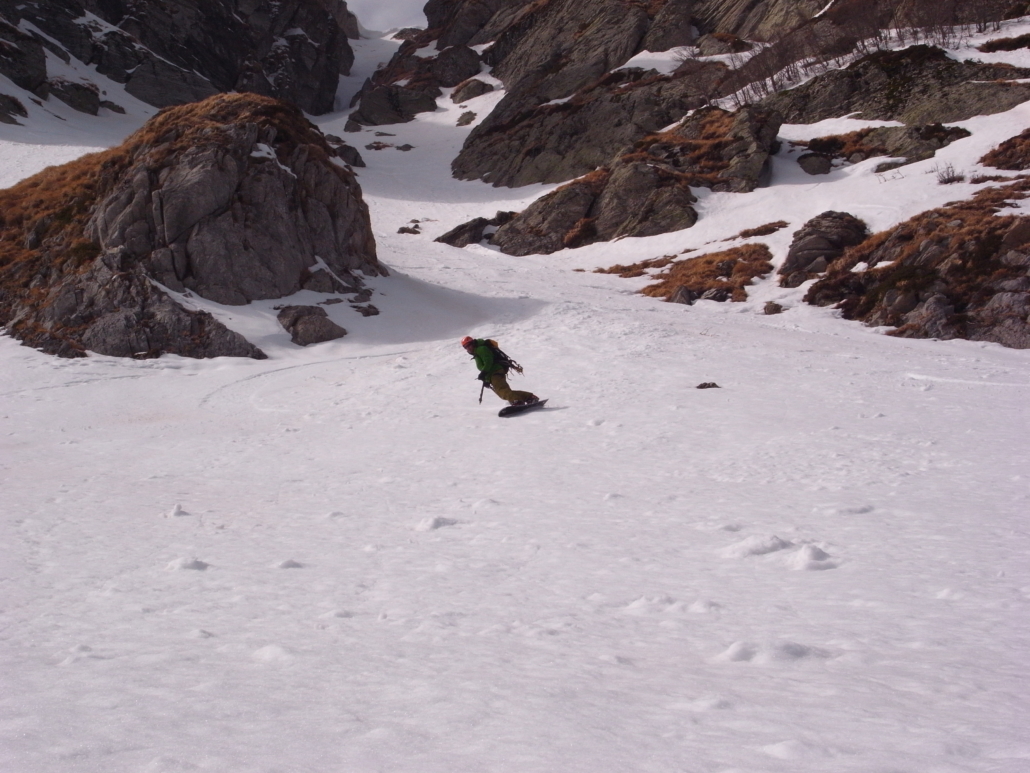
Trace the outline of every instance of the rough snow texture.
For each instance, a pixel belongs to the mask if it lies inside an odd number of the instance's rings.
[[[204,306],[270,354],[267,361],[54,359],[0,338],[0,463],[3,472],[0,768],[11,773],[311,772],[670,773],[685,771],[768,773],[1025,773],[1028,763],[1030,611],[1026,405],[1030,395],[1030,354],[993,344],[892,338],[800,300],[806,288],[780,288],[774,276],[753,285],[744,303],[664,304],[632,292],[650,281],[590,273],[593,268],[724,246],[743,229],[785,219],[791,226],[761,238],[782,262],[795,230],[825,210],[853,212],[877,233],[982,188],[967,181],[940,187],[929,172],[940,162],[972,174],[985,152],[1030,124],[1030,108],[961,122],[972,134],[890,177],[876,176],[875,159],[812,178],[799,169],[790,146],[772,158],[771,186],[745,194],[699,191],[700,220],[688,231],[593,245],[541,258],[514,258],[478,245],[459,250],[431,241],[454,223],[524,208],[548,186],[514,190],[453,181],[447,168],[468,130],[454,127],[460,108],[443,99],[439,111],[390,129],[413,151],[371,153],[360,177],[389,276],[371,278],[381,315],[364,319],[341,303],[324,308],[351,333],[341,341],[298,350],[276,320],[271,300],[240,307]],[[0,126],[3,180],[103,143],[124,118],[78,116],[77,129],[28,104],[36,131]],[[474,370],[456,342],[465,334],[495,338],[527,368],[519,383],[550,399],[549,407],[500,424],[497,399],[478,405]],[[837,120],[780,129],[781,138],[799,140],[865,128],[870,122]],[[370,73],[386,44],[356,43]],[[289,302],[310,305],[327,297],[306,289]],[[424,235],[395,234],[416,218]],[[338,133],[346,117],[333,115],[323,126]],[[784,305],[783,314],[763,316],[767,301]]]

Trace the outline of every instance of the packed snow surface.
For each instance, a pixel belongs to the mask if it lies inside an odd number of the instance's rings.
[[[784,218],[791,226],[765,239],[779,263],[795,229],[826,208],[850,211],[878,229],[977,190],[972,184],[936,185],[935,163],[972,173],[982,152],[1030,124],[1030,107],[962,123],[974,133],[925,162],[877,177],[870,161],[812,179],[799,170],[789,145],[775,161],[774,186],[748,194],[702,194],[699,225],[687,231],[523,259],[480,247],[453,249],[431,239],[467,218],[520,207],[551,188],[499,189],[451,180],[448,167],[468,129],[454,124],[465,109],[486,115],[496,93],[389,128],[379,141],[415,149],[364,150],[375,132],[347,135],[369,162],[359,173],[389,277],[370,280],[379,316],[362,318],[345,303],[324,308],[351,333],[340,341],[299,349],[275,321],[274,304],[324,300],[313,292],[236,308],[193,300],[267,351],[269,360],[55,359],[0,337],[1,582],[0,770],[10,773],[258,772],[567,773],[1024,773],[1030,769],[1030,566],[1029,353],[990,344],[897,339],[805,304],[771,277],[752,287],[748,303],[669,305],[635,294],[647,281],[592,273],[592,269],[683,251],[724,249],[739,230]],[[29,129],[0,127],[4,183],[112,141],[127,118],[67,116],[51,99]],[[526,368],[512,383],[551,399],[546,409],[503,420],[457,341],[465,334],[493,337]],[[783,130],[785,141],[869,125],[844,120]],[[325,130],[342,133],[343,114],[320,120]],[[780,316],[761,314],[768,299],[788,307]],[[416,219],[422,235],[396,233]]]

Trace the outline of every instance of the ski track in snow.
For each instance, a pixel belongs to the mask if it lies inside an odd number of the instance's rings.
[[[360,148],[369,166],[358,171],[390,277],[370,280],[381,316],[363,319],[343,304],[326,308],[351,334],[340,341],[300,350],[275,323],[272,301],[231,308],[192,299],[267,350],[270,360],[57,360],[0,337],[0,473],[2,480],[0,769],[13,773],[233,771],[599,772],[656,771],[1023,773],[1030,768],[1026,658],[1030,640],[1027,432],[1030,355],[988,344],[899,340],[800,303],[803,292],[761,282],[746,304],[669,305],[633,294],[645,282],[590,273],[590,269],[696,248],[781,217],[792,225],[765,240],[781,261],[794,229],[825,208],[855,212],[877,230],[973,191],[972,185],[935,186],[926,172],[939,162],[972,172],[977,157],[1030,122],[1030,107],[964,123],[974,134],[883,182],[863,163],[816,180],[801,173],[787,151],[775,163],[776,187],[749,194],[703,194],[699,225],[685,232],[516,259],[480,246],[458,251],[430,240],[469,217],[521,207],[553,186],[509,190],[451,180],[447,167],[468,130],[453,126],[463,109],[442,97],[439,111],[385,130],[414,151],[364,150],[374,131],[342,135],[342,115],[318,121]],[[114,141],[121,118],[80,119],[73,130],[33,113],[46,130],[29,145],[16,127],[0,127],[5,185],[47,164]],[[547,409],[502,422],[456,341],[464,334],[494,337],[527,368],[513,383],[551,399]],[[815,136],[863,124],[846,120],[784,130],[783,137]],[[355,79],[393,44],[362,40]],[[782,316],[762,316],[767,299],[790,307]],[[413,218],[422,221],[421,237],[395,233]],[[483,118],[496,93],[467,104]]]

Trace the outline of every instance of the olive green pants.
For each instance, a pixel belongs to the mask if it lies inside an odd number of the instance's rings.
[[[490,386],[495,393],[502,399],[507,401],[513,403],[537,399],[533,393],[525,391],[513,390],[508,384],[503,374],[496,374],[491,377]]]

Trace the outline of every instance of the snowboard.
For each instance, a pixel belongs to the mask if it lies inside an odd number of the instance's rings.
[[[510,405],[500,410],[497,416],[506,417],[519,414],[529,410],[531,410],[543,407],[546,403],[548,399],[542,399],[537,402],[525,405]]]

